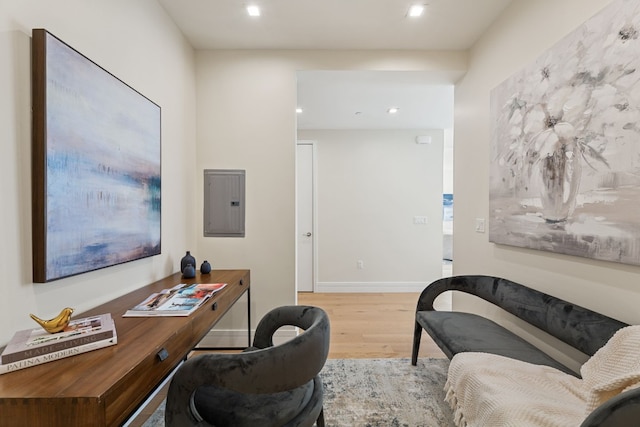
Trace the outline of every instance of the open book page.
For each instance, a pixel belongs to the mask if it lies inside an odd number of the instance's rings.
[[[180,284],[172,288],[151,295],[142,302],[126,312],[124,317],[169,316],[186,316],[194,311],[215,293],[226,287],[226,283],[215,283],[213,284]]]

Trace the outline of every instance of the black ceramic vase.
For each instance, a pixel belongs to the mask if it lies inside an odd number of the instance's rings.
[[[195,259],[190,253],[190,251],[186,251],[186,255],[181,259],[181,268],[180,266],[181,272],[184,272],[185,267],[189,264],[193,267],[195,268],[196,264],[196,260]]]
[[[206,259],[201,265],[200,270],[201,273],[204,274],[208,274],[210,273],[212,268],[210,264]]]
[[[187,264],[184,269],[182,273],[183,278],[194,278],[196,274],[196,270],[195,269],[191,264]]]

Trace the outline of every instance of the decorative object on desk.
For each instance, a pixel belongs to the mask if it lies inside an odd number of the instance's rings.
[[[74,309],[67,307],[62,310],[57,316],[51,319],[47,320],[41,319],[33,314],[30,314],[30,317],[46,330],[47,332],[52,334],[63,331],[69,323]]]
[[[185,267],[189,264],[194,267],[198,264],[196,264],[196,258],[191,255],[190,251],[186,251],[186,255],[181,259],[181,268],[180,266],[181,272],[184,272]]]
[[[13,337],[0,356],[0,374],[3,374],[101,348],[117,344],[117,336],[114,323],[110,313],[100,315],[71,320],[63,331],[55,334],[48,333],[39,328],[35,329],[28,329],[16,332]]]
[[[201,273],[204,274],[208,274],[210,273],[212,268],[210,264],[206,259],[201,265],[200,270]]]
[[[185,278],[194,278],[195,276],[196,271],[194,266],[190,264],[187,264],[184,268],[182,277]]]
[[[199,307],[205,303],[213,294],[223,289],[227,283],[214,283],[212,284],[179,284],[169,289],[165,289],[158,293],[154,293],[142,302],[126,312],[123,317],[176,316],[188,316]]]

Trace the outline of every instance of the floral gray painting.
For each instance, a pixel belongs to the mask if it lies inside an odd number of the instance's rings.
[[[616,262],[640,265],[640,3],[636,0],[617,0],[563,39],[531,64],[495,88],[491,94],[492,139],[490,193],[490,241],[498,243]]]

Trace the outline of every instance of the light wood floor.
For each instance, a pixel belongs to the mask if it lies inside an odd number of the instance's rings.
[[[328,314],[331,322],[331,332],[329,358],[337,359],[344,358],[410,358],[412,349],[415,307],[419,293],[298,293],[298,305],[310,305],[323,308]],[[423,332],[419,357],[423,358],[446,357],[427,334]],[[166,395],[166,386],[132,423],[128,427],[140,427],[155,410]],[[450,295],[445,293],[435,301],[436,309],[450,309],[451,305]]]
[[[415,309],[418,293],[298,293],[298,304],[322,307],[328,313],[331,323],[331,336],[329,358],[410,358],[412,349]],[[423,333],[419,357],[446,357],[427,334]],[[451,305],[450,296],[444,295],[436,301],[438,309],[449,309]]]

